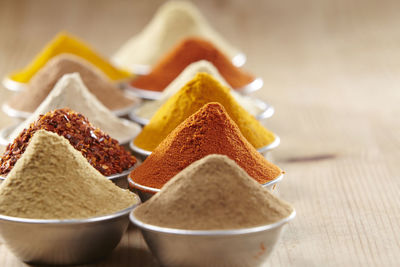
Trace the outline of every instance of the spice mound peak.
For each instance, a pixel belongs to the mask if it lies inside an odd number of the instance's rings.
[[[135,216],[142,221],[149,224],[170,228],[196,230],[214,230],[247,228],[274,223],[288,217],[292,213],[293,209],[289,204],[279,199],[266,189],[256,182],[241,168],[234,161],[223,155],[210,155],[191,164],[175,176],[163,186],[160,192],[135,210]]]
[[[10,75],[10,78],[15,81],[23,83],[28,83],[33,76],[52,58],[57,55],[64,53],[73,54],[90,62],[102,71],[112,80],[119,80],[127,78],[131,76],[129,72],[116,68],[107,60],[101,56],[87,44],[66,32],[61,32],[52,39],[32,61],[32,62],[23,69],[15,72]]]
[[[34,122],[40,115],[56,109],[67,107],[77,112],[84,114],[92,124],[107,133],[113,138],[117,139],[121,144],[128,140],[131,141],[133,137],[137,135],[141,130],[140,126],[135,123],[125,120],[119,118],[115,115],[96,98],[88,89],[83,82],[80,73],[71,73],[62,76],[46,98],[29,118],[28,118],[22,123],[11,133],[9,138],[11,142],[23,129],[28,128],[30,124]]]
[[[235,89],[240,89],[255,80],[254,76],[233,65],[230,60],[209,41],[196,37],[192,37],[183,40],[177,44],[156,64],[151,72],[147,75],[141,76],[131,82],[133,87],[143,89],[155,91],[162,91],[189,65],[200,60],[206,60],[212,63],[231,86]]]
[[[192,36],[198,36],[211,41],[230,58],[234,58],[236,55],[240,54],[239,50],[235,48],[230,44],[218,33],[212,28],[197,8],[193,4],[188,1],[169,1],[160,7],[149,24],[144,28],[142,32],[128,40],[113,57],[113,60],[120,65],[131,69],[135,69],[135,65],[153,65],[170,49],[178,42],[185,38]]]
[[[45,99],[54,87],[58,81],[63,75],[76,72],[79,73],[84,83],[92,94],[94,94],[109,110],[118,110],[129,107],[135,104],[138,100],[126,97],[122,91],[113,83],[102,72],[89,62],[77,56],[70,54],[60,54],[49,60],[34,76],[30,81],[27,89],[11,98],[7,105],[17,110],[29,112],[33,112]]]
[[[39,219],[81,219],[110,214],[124,209],[136,203],[137,199],[134,194],[120,188],[103,176],[90,165],[80,152],[74,149],[66,139],[56,134],[44,130],[40,130],[35,133],[26,150],[6,179],[0,186],[0,214],[17,217]]]
[[[245,138],[236,124],[229,116],[224,107],[218,103],[208,103],[195,113],[189,117],[171,132],[139,167],[133,170],[130,174],[131,179],[135,182],[142,185],[155,188],[161,188],[166,182],[193,162],[211,154],[218,154],[225,155],[232,159],[248,173],[253,179],[262,184],[275,179],[283,173],[280,168],[266,160]]]
[[[155,114],[134,141],[136,146],[149,151],[153,151],[168,134],[187,118],[198,110],[204,105],[210,102],[217,102],[223,105],[228,114],[236,123],[247,140],[256,148],[260,148],[268,145],[275,140],[275,135],[271,132],[263,127],[257,119],[246,111],[231,95],[229,88],[223,86],[215,79],[210,75],[206,73],[198,73],[195,77],[164,103]]]
[[[41,116],[26,129],[21,132],[12,143],[7,146],[6,150],[0,160],[0,175],[7,175],[25,151],[34,133],[41,129],[56,133],[66,138],[74,148],[81,152],[88,162],[102,174],[108,176],[114,174],[120,173],[132,167],[136,162],[136,158],[118,144],[117,140],[113,139],[107,134],[98,128],[96,128],[81,114],[67,108],[51,111]]]

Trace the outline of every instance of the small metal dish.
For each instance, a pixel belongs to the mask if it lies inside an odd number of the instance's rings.
[[[20,218],[0,215],[0,234],[6,245],[18,258],[27,263],[53,265],[72,265],[92,262],[105,257],[117,246],[128,226],[129,222],[128,214],[141,202],[137,196],[137,200],[136,204],[115,213],[108,215],[84,219],[54,220]]]
[[[264,83],[262,78],[257,78],[250,83],[241,88],[235,88],[235,92],[236,91],[239,93],[246,95],[254,92],[262,88],[262,87]]]
[[[32,113],[30,112],[23,111],[17,110],[11,107],[6,103],[5,102],[2,106],[2,109],[4,113],[10,117],[14,118],[23,119],[23,120],[29,117]]]
[[[253,103],[256,105],[260,108],[261,112],[260,113],[255,115],[256,119],[258,120],[262,120],[268,118],[269,118],[273,115],[275,111],[273,107],[267,103],[261,100],[255,98],[251,100],[255,102]],[[128,115],[129,118],[133,121],[139,124],[144,126],[148,124],[151,118],[152,117],[141,117],[138,113],[138,112],[143,104],[134,108]],[[156,112],[155,110],[154,113]]]
[[[160,99],[162,92],[149,90],[143,89],[138,88],[134,87],[128,83],[124,85],[125,90],[126,90],[131,93],[135,96],[143,99],[154,100]]]
[[[158,193],[161,189],[155,188],[150,187],[139,184],[133,181],[131,177],[128,175],[127,179],[128,183],[128,186],[130,190],[138,194],[142,202],[144,202],[151,198],[154,194]],[[274,192],[275,191],[278,184],[283,179],[284,175],[283,173],[276,178],[264,184],[261,185],[265,188],[266,188],[272,192]]]
[[[2,81],[2,85],[8,90],[16,92],[19,92],[25,90],[26,86],[26,84],[21,82],[18,82],[13,80],[8,77],[5,77]]]
[[[153,254],[162,266],[189,266],[193,267],[202,266],[229,266],[252,267],[261,266],[265,263],[279,239],[284,225],[293,219],[296,214],[294,208],[292,213],[287,217],[275,223],[249,228],[226,230],[190,230],[167,228],[148,224],[143,222],[136,218],[133,210],[130,215],[130,219],[132,223],[139,227],[145,240]]]
[[[246,55],[244,53],[240,53],[238,54],[232,58],[232,62],[234,66],[238,67],[242,67],[246,63],[247,59]]]
[[[261,153],[264,157],[267,157],[270,151],[274,149],[279,146],[280,142],[280,137],[276,135],[275,136],[275,140],[271,143],[268,145],[257,149],[257,151]]]
[[[134,155],[143,160],[147,158],[152,152],[150,151],[145,150],[138,147],[133,143],[133,139],[129,144],[130,149],[134,152]]]

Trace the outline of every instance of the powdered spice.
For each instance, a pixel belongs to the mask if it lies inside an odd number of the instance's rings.
[[[191,164],[179,173],[163,186],[161,191],[135,210],[134,214],[140,220],[146,223],[159,226],[178,229],[203,230],[235,229],[252,227],[274,223],[287,217],[293,212],[293,208],[287,203],[280,199],[249,177],[247,173],[228,157],[221,155],[210,155]]]
[[[154,67],[148,75],[138,77],[138,78],[132,81],[131,85],[134,87],[147,90],[158,91],[162,91],[191,63],[201,60],[206,60],[214,64],[214,65],[229,84],[235,89],[239,89],[252,82],[255,78],[250,74],[234,66],[229,59],[214,46],[211,42],[198,38],[188,38],[179,43],[168,52]]]
[[[138,202],[138,198],[133,194],[115,185],[90,165],[80,152],[73,148],[65,138],[56,134],[43,130],[39,130],[33,136],[25,152],[0,187],[0,214],[17,217],[39,219],[78,219],[109,214],[122,210]]]
[[[43,102],[58,81],[63,75],[75,72],[79,73],[84,83],[91,93],[95,95],[106,107],[112,111],[121,109],[133,106],[139,100],[126,97],[120,89],[114,84],[98,69],[86,60],[70,54],[61,54],[48,61],[32,78],[24,91],[12,97],[8,103],[9,106],[19,111],[32,112]]]
[[[35,132],[41,129],[56,133],[66,138],[74,148],[81,152],[91,165],[101,173],[106,176],[119,173],[132,167],[136,162],[136,158],[118,144],[117,140],[113,139],[108,135],[98,128],[93,127],[89,121],[81,114],[73,111],[67,108],[51,111],[41,116],[38,120],[31,124],[28,129],[24,129],[14,141],[7,146],[6,150],[0,160],[0,175],[7,175],[11,170],[24,152]]]
[[[158,110],[134,141],[135,145],[141,148],[152,152],[162,140],[176,127],[188,117],[197,111],[204,105],[210,102],[217,102],[223,105],[229,115],[235,122],[246,139],[256,148],[260,148],[268,145],[275,140],[275,135],[265,128],[236,101],[230,93],[229,88],[223,86],[209,74],[205,73],[199,73],[174,95],[166,101],[164,105]]]
[[[240,166],[254,179],[259,183],[263,184],[276,178],[282,174],[282,170],[278,167],[265,159],[246,139],[241,133],[239,128],[229,116],[223,106],[218,103],[209,103],[188,118],[171,132],[139,167],[133,170],[130,175],[133,181],[139,184],[155,188],[160,188],[174,176],[193,162],[211,154],[220,154],[225,155],[233,160]]]

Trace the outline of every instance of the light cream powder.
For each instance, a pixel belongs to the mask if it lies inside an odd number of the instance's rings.
[[[184,71],[175,79],[170,83],[162,93],[160,99],[156,100],[157,101],[146,102],[137,110],[137,114],[141,117],[146,119],[150,119],[155,113],[168,99],[170,97],[176,93],[187,83],[194,78],[196,74],[200,72],[204,72],[211,75],[218,81],[225,86],[231,89],[231,94],[238,102],[242,106],[252,115],[256,116],[264,110],[249,96],[244,96],[236,92],[230,87],[226,81],[220,74],[216,67],[211,63],[205,60],[200,60],[202,61],[195,62],[186,67]]]
[[[9,137],[10,142],[15,139],[24,128],[28,128],[30,124],[37,120],[39,116],[44,114],[52,110],[67,107],[86,116],[93,125],[99,128],[112,137],[116,139],[121,143],[128,142],[134,138],[140,132],[140,126],[135,123],[125,120],[119,118],[115,115],[107,108],[87,89],[82,80],[79,73],[75,73],[71,74],[66,74],[60,79],[47,97],[29,118],[28,118],[13,131]]]
[[[118,187],[92,167],[79,151],[73,148],[65,138],[53,133],[44,130],[40,130],[34,134],[25,152],[8,175],[6,179],[0,186],[0,214],[17,217],[40,219],[74,219],[87,218],[109,214],[122,210],[138,202],[136,195]]]
[[[195,6],[188,1],[169,1],[160,7],[149,24],[137,35],[128,40],[113,57],[113,61],[117,64],[133,71],[136,70],[137,65],[153,65],[166,52],[179,41],[186,37],[197,36],[211,41],[222,51],[229,57],[232,58],[240,53],[237,49],[232,46],[226,41],[213,29]]]

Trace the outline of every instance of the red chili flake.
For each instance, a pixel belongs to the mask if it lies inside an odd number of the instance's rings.
[[[38,120],[32,123],[28,129],[24,129],[14,141],[7,146],[6,150],[0,160],[0,174],[4,176],[9,173],[17,161],[23,154],[31,138],[35,132],[41,129],[57,133],[57,134],[66,138],[73,145],[75,149],[79,150],[93,167],[106,176],[119,173],[132,167],[136,162],[136,158],[119,145],[118,141],[112,138],[101,130],[95,127],[81,114],[66,108],[52,111],[40,116]]]

